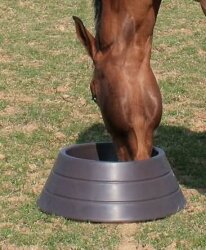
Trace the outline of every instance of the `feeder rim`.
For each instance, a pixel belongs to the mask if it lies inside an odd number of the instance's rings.
[[[61,148],[59,153],[68,159],[70,159],[89,162],[94,162],[98,163],[100,162],[105,164],[104,166],[108,165],[109,166],[111,167],[111,165],[123,165],[127,164],[128,165],[133,165],[135,162],[136,164],[139,163],[147,163],[158,160],[160,158],[164,157],[165,155],[165,154],[164,150],[158,147],[154,146],[153,147],[153,148],[157,153],[158,154],[146,160],[142,160],[126,161],[109,161],[90,159],[73,156],[68,154],[68,150],[76,148],[81,147],[93,146],[99,144],[99,145],[104,144],[112,144],[112,142],[92,142],[90,143],[81,143],[69,145],[62,148]]]

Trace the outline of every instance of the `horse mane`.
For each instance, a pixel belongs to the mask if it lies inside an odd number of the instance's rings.
[[[97,32],[100,24],[101,15],[102,11],[102,0],[94,0],[94,4],[95,16],[95,26]]]

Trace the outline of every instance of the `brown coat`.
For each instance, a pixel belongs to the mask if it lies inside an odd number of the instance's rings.
[[[85,27],[81,20],[77,17],[73,17],[75,22],[77,36],[88,52],[94,63],[94,75],[90,86],[93,97],[99,106],[106,126],[111,135],[116,146],[119,160],[125,161],[130,160],[141,160],[148,159],[151,155],[153,144],[153,133],[160,123],[162,112],[162,103],[160,91],[150,65],[153,31],[161,1],[162,0],[101,0],[101,13],[95,39]],[[205,11],[205,0],[201,0],[201,5]]]

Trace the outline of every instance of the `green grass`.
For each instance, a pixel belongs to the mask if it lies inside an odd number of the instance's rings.
[[[152,63],[163,97],[164,112],[161,125],[155,138],[155,144],[164,149],[178,179],[188,203],[187,207],[184,211],[165,219],[154,222],[140,223],[128,225],[80,223],[41,213],[36,206],[36,201],[45,183],[60,148],[68,144],[96,141],[106,141],[111,140],[105,129],[98,109],[92,101],[89,87],[92,71],[92,65],[90,60],[76,38],[72,19],[72,15],[80,16],[91,31],[94,27],[92,1],[86,0],[65,0],[61,1],[29,0],[2,0],[0,4],[0,165],[0,249],[117,249],[121,249],[128,241],[134,246],[146,249],[182,249],[206,249],[206,146],[206,87],[206,45],[205,30],[206,20],[198,4],[191,0],[165,0],[162,5],[155,30]]]

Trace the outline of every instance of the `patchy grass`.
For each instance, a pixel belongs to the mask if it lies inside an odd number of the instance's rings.
[[[105,130],[98,110],[91,100],[89,85],[92,69],[91,62],[77,41],[71,16],[76,15],[81,16],[87,26],[93,29],[93,13],[91,1],[83,0],[76,1],[14,0],[2,0],[0,4],[0,131],[0,182],[1,186],[0,199],[0,248],[5,249],[126,249],[169,249],[206,249],[206,243],[206,205],[206,98],[206,75],[205,71],[206,57],[205,19],[198,4],[192,1],[164,0],[155,30],[152,63],[163,94],[164,110],[162,122],[155,139],[155,144],[164,148],[177,176],[188,202],[187,209],[166,219],[154,222],[129,224],[100,224],[80,223],[44,214],[40,212],[36,206],[36,201],[49,174],[59,149],[64,145],[83,142],[111,140]]]

